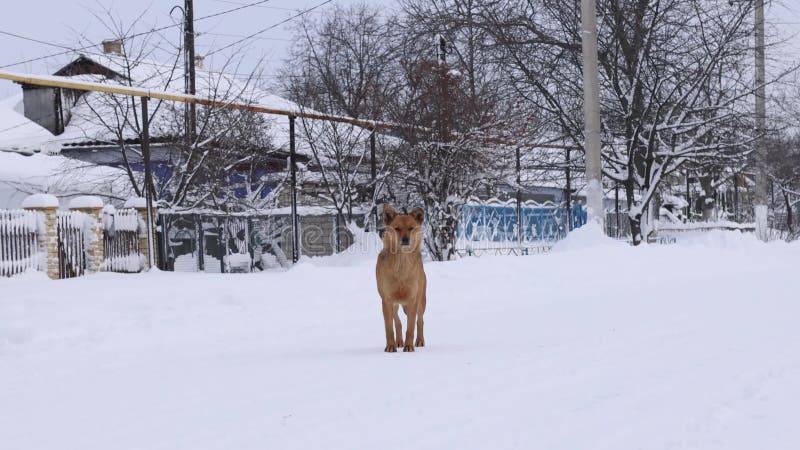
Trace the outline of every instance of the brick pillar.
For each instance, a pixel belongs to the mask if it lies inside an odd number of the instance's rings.
[[[85,244],[85,248],[87,259],[87,273],[95,273],[104,270],[104,250],[102,216],[103,201],[99,197],[93,196],[80,196],[72,199],[69,205],[70,209],[82,212],[88,215],[91,219],[93,223],[88,224],[89,230],[88,235],[89,239]]]
[[[57,226],[57,221],[58,199],[54,196],[47,194],[35,194],[28,197],[23,201],[22,206],[25,210],[37,211],[42,213],[44,220],[37,227],[39,250],[41,256],[38,262],[39,270],[45,271],[50,279],[59,279],[58,245]]]
[[[139,233],[139,253],[144,257],[143,265],[147,271],[151,268],[148,264],[149,249],[147,227],[147,215],[146,200],[140,197],[136,197],[127,200],[124,206],[126,208],[134,208],[138,212],[140,220]],[[158,247],[156,242],[154,242],[153,247],[156,253],[153,258],[154,264],[156,264]],[[156,239],[155,228],[153,231],[153,238]],[[153,227],[155,227],[155,223],[153,223]]]

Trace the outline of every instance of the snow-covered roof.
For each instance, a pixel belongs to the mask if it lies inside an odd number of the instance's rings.
[[[71,197],[79,195],[96,195],[108,198],[124,199],[130,197],[132,190],[125,171],[113,167],[93,165],[59,155],[34,154],[27,156],[23,154],[8,152],[0,152],[0,208],[15,207],[14,203],[22,200],[21,194],[45,192],[61,197]]]
[[[32,154],[37,152],[54,153],[58,152],[58,146],[52,143],[54,136],[47,130],[24,116],[24,107],[21,93],[0,101],[0,151],[13,152]]]
[[[112,121],[128,112],[124,109],[139,111],[140,99],[95,92],[88,92],[80,97],[71,110],[71,117],[63,132],[56,138],[64,145],[75,145],[100,142],[115,142],[118,138],[114,132],[115,125],[107,126],[103,122]],[[84,74],[69,76],[82,81],[123,83],[142,88],[183,94],[184,86],[182,65],[164,64],[149,60],[133,61],[119,55],[92,55],[81,55],[84,59],[107,68],[116,73],[125,75],[126,79],[108,79],[102,75]],[[295,103],[270,93],[256,86],[252,80],[242,80],[231,74],[197,69],[196,74],[196,95],[211,99],[251,104],[280,110],[310,111]],[[289,120],[287,116],[275,115],[269,118],[270,128],[267,132],[277,147],[288,146]],[[161,108],[153,117],[150,126],[150,134],[152,138],[168,137],[176,131],[165,108]],[[122,126],[124,139],[134,140],[139,137],[134,125]],[[298,152],[303,153],[307,151],[298,130]],[[157,99],[150,102],[151,115],[159,103]]]

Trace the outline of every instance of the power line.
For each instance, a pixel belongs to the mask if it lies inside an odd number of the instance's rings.
[[[214,36],[224,37],[239,38],[245,38],[248,36],[242,35],[232,34],[212,32],[198,32],[195,36],[201,37],[205,35]],[[285,38],[277,38],[269,37],[258,36],[251,38],[253,39],[288,42],[293,42],[293,39]]]
[[[315,10],[333,1],[334,0],[326,0],[308,9],[301,11],[294,15],[277,23],[258,31],[208,53],[204,56],[209,56],[220,52],[234,46],[246,41],[286,23],[287,23],[305,14]]]
[[[297,9],[283,7],[271,6],[259,6],[259,8],[278,10],[293,12],[297,11]],[[243,3],[241,2],[229,0],[214,0],[215,2],[220,3],[236,5],[242,5]]]
[[[81,47],[74,48],[6,31],[0,30],[0,34],[60,48],[68,49],[64,51],[0,66],[0,69],[16,66],[54,57],[90,49],[98,46],[101,44],[93,44]],[[272,0],[260,0],[255,2],[244,4],[233,8],[197,18],[194,20],[197,21],[209,19],[263,4]],[[182,23],[176,23],[166,26],[155,28],[145,32],[136,33],[128,36],[124,36],[123,39],[130,39],[154,33],[176,27],[182,26]]]

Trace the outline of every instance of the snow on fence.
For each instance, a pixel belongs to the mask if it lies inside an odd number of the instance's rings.
[[[39,251],[38,228],[43,225],[43,217],[42,212],[22,210],[0,211],[0,276],[10,276],[24,272],[30,269],[37,269],[41,258]]]
[[[755,232],[755,223],[741,223],[725,220],[718,220],[716,221],[690,222],[684,223],[678,223],[662,221],[658,221],[657,230],[660,232],[679,232],[702,231],[713,231],[717,230],[726,231],[730,231]]]
[[[58,251],[59,273],[59,279],[70,278],[84,275],[86,270],[87,262],[86,247],[87,249],[87,241],[91,239],[88,231],[90,228],[90,223],[93,219],[87,214],[79,211],[57,211],[57,220]]]
[[[104,257],[103,266],[106,271],[129,273],[135,273],[141,271],[143,267],[143,258],[139,250],[139,233],[143,227],[139,213],[133,208],[116,210],[112,207],[106,207],[103,211],[103,243]]]
[[[548,202],[541,204],[530,201],[525,202],[520,206],[521,218],[517,218],[517,210],[515,202],[488,201],[479,203],[470,203],[462,207],[461,216],[456,232],[456,251],[460,254],[472,255],[487,253],[503,254],[536,253],[549,249],[553,242],[563,238],[567,232],[567,222],[571,218],[571,230],[586,223],[586,210],[580,205],[576,204],[571,207],[572,214],[568,215],[565,207]]]

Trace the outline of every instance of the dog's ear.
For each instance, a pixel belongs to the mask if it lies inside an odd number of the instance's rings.
[[[424,221],[424,211],[422,208],[416,207],[410,213],[413,219],[414,218],[417,223],[422,224]]]
[[[383,211],[382,216],[385,226],[391,224],[394,219],[398,214],[396,210],[392,206],[387,203],[383,204]]]

